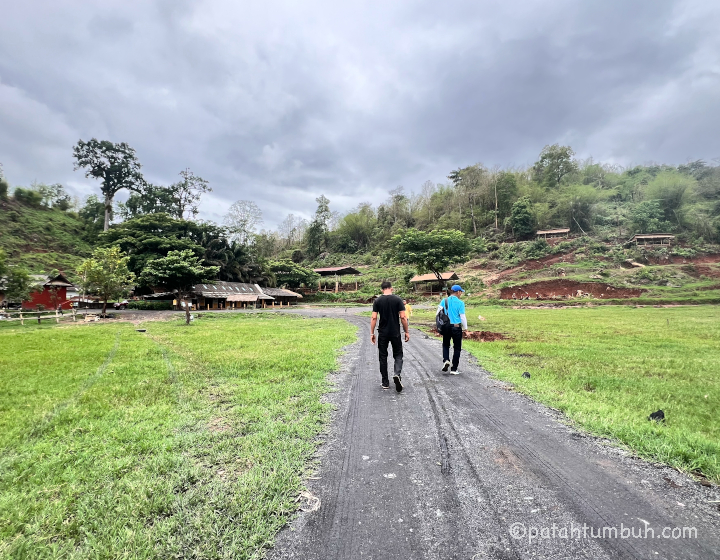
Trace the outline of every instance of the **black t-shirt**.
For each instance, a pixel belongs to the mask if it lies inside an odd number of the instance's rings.
[[[380,313],[380,319],[378,329],[379,335],[387,337],[400,337],[400,331],[399,312],[405,310],[405,306],[400,296],[392,295],[383,295],[376,299],[373,305],[373,312]]]

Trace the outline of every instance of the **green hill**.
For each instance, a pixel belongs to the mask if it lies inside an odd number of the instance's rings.
[[[69,273],[73,273],[82,260],[92,252],[91,244],[87,240],[86,224],[75,213],[40,205],[36,206],[23,204],[12,198],[0,201],[0,248],[6,252],[9,264],[22,264],[34,273],[48,272],[55,269]]]

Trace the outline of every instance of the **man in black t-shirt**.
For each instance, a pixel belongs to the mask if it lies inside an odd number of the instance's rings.
[[[397,392],[402,392],[401,374],[403,362],[403,355],[400,328],[400,322],[402,322],[406,342],[410,340],[409,327],[402,299],[392,294],[393,290],[390,282],[386,281],[381,284],[383,294],[374,302],[370,328],[371,336],[371,341],[374,345],[376,339],[375,330],[379,312],[380,318],[378,330],[378,346],[382,389],[388,389],[389,385],[387,360],[388,356],[388,345],[392,344],[394,363],[394,374],[393,379]]]

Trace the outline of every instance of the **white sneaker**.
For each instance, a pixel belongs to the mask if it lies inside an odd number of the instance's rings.
[[[442,370],[443,372],[447,372],[449,369],[451,365],[451,362],[448,360],[446,360],[443,365]]]
[[[450,370],[450,374],[454,375],[458,375],[461,373],[457,370]]]

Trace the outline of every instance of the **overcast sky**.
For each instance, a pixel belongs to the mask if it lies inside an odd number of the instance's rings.
[[[623,164],[649,162],[681,163],[698,157],[711,161],[720,154],[720,1],[619,0],[317,1],[82,0],[0,1],[0,160],[11,185],[61,182],[80,196],[99,191],[96,184],[73,169],[72,146],[80,139],[95,138],[127,142],[137,150],[147,180],[169,185],[186,166],[211,182],[214,192],[203,200],[201,217],[220,221],[228,205],[238,199],[254,200],[264,212],[265,226],[274,226],[288,213],[310,216],[320,193],[330,197],[332,210],[347,211],[362,201],[381,202],[398,184],[415,191],[424,181],[443,182],[451,169],[477,162],[502,166],[531,164],[544,145],[558,142],[571,145],[581,157]]]

